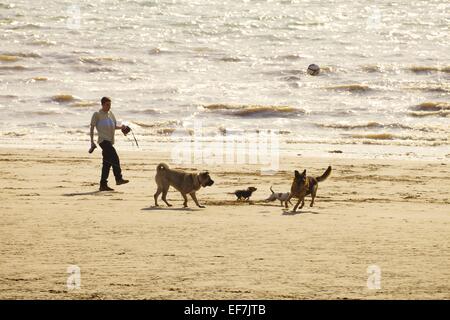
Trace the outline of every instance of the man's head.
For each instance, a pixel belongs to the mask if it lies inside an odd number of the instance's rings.
[[[111,99],[107,97],[102,97],[101,101],[102,109],[103,111],[108,112],[110,110],[111,106]]]

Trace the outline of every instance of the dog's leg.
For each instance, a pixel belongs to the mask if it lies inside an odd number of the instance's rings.
[[[158,187],[158,188],[155,194],[154,195],[155,206],[159,206],[157,202],[157,200],[159,196],[162,192],[162,188]]]
[[[203,208],[205,208],[205,206],[199,204],[198,200],[197,200],[195,192],[191,192],[190,194],[192,198],[198,207]]]
[[[283,202],[284,201],[280,200],[280,203],[283,208]]]
[[[183,206],[184,208],[188,207],[187,204],[187,198],[186,194],[182,193],[183,199],[184,199]]]
[[[169,188],[164,188],[162,191],[162,199],[166,204],[167,206],[171,207],[172,205],[167,202],[166,198],[168,191]]]
[[[313,207],[314,202],[316,195],[318,187],[318,185],[316,185],[311,193],[311,197],[312,199],[310,205],[310,207]]]
[[[291,198],[293,198],[293,196],[294,195],[290,194],[285,202],[285,208],[288,208],[287,202],[291,203],[292,206],[292,203],[290,201]]]
[[[301,201],[300,198],[294,207],[293,210],[293,212],[297,212],[296,211]]]
[[[305,203],[304,198],[303,196],[302,203],[299,209],[302,209]]]

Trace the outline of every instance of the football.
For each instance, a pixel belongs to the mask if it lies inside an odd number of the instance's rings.
[[[309,75],[313,75],[314,76],[319,74],[320,72],[320,67],[318,65],[314,64],[310,64],[308,67],[307,72]]]

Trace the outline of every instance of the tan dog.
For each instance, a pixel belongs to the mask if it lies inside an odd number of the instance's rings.
[[[267,202],[272,202],[276,200],[279,200],[281,204],[282,207],[284,201],[287,208],[287,203],[288,201],[291,205],[292,204],[289,199],[290,193],[291,192],[281,193],[275,193],[272,188],[272,186],[270,187],[271,195],[266,199],[264,200]]]
[[[310,207],[314,207],[313,206],[316,195],[318,187],[318,182],[321,182],[327,179],[330,174],[332,169],[330,165],[326,170],[322,176],[314,178],[306,175],[306,171],[305,169],[301,175],[296,169],[295,172],[295,176],[291,188],[291,193],[288,199],[288,202],[293,196],[299,199],[293,209],[295,213],[300,203],[301,203],[300,210],[304,205],[304,199],[306,195],[311,194],[312,201],[311,199]],[[285,207],[287,208],[287,202]]]
[[[191,196],[197,206],[201,208],[206,208],[199,204],[195,192],[197,191],[202,187],[211,186],[214,182],[210,177],[208,172],[194,173],[189,173],[179,170],[170,169],[166,163],[159,163],[156,169],[157,172],[155,178],[157,186],[157,190],[154,196],[155,202],[155,206],[158,206],[157,199],[162,192],[162,199],[169,207],[173,206],[167,202],[166,198],[170,185],[180,192],[184,200],[183,206],[187,208],[187,193]]]

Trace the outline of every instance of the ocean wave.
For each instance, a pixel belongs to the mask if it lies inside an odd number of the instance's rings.
[[[73,107],[85,107],[100,106],[100,103],[95,101],[87,101],[81,100],[83,101],[76,101],[70,105]]]
[[[135,64],[137,60],[123,58],[121,57],[81,57],[80,56],[79,61],[86,64],[103,65],[106,63],[111,63],[115,62],[131,64]]]
[[[365,65],[361,66],[361,69],[366,72],[372,73],[373,72],[379,72],[381,71],[381,67],[378,65]]]
[[[21,65],[15,65],[13,66],[0,66],[0,72],[1,70],[10,71],[22,71],[30,69],[26,67]]]
[[[13,30],[22,30],[24,29],[29,30],[27,29],[34,30],[41,29],[42,27],[41,25],[30,23],[21,25],[15,26],[10,28]]]
[[[169,54],[173,54],[177,53],[175,51],[171,51],[166,49],[156,47],[147,51],[149,55],[154,55]],[[196,51],[195,48],[194,51]]]
[[[178,120],[169,120],[165,121],[160,121],[152,123],[145,123],[136,121],[132,121],[132,123],[138,125],[139,127],[146,128],[158,128],[170,126],[180,126],[182,125],[182,121]]]
[[[48,40],[33,40],[35,41],[28,42],[28,44],[36,46],[54,46],[58,43],[57,42]]]
[[[92,67],[85,70],[86,72],[91,73],[112,72],[116,72],[117,70],[117,69],[109,67],[102,66],[100,67]]]
[[[410,116],[417,117],[424,117],[431,116],[446,117],[450,116],[450,103],[444,102],[425,102],[410,108],[411,111],[408,113]]]
[[[37,76],[38,77],[34,77],[29,80],[33,81],[47,81],[48,79],[47,77],[43,77]]]
[[[158,135],[169,136],[167,135],[176,136],[185,136],[187,135],[192,136],[194,135],[194,131],[193,129],[183,128],[159,128],[161,129],[157,129],[156,132]]]
[[[287,82],[297,81],[301,81],[301,78],[297,76],[291,75],[290,76],[286,76],[281,79],[284,81],[289,81]]]
[[[284,60],[299,60],[304,59],[304,57],[298,54],[286,54],[288,55],[276,56],[275,55],[275,59]]]
[[[16,20],[10,19],[12,18],[0,17],[0,25],[10,25]]]
[[[228,128],[227,128],[222,125],[218,127],[216,127],[212,130],[214,135],[214,133],[219,133],[220,135],[227,136],[225,135],[231,136],[235,135],[240,136],[243,134],[248,134],[246,133],[254,134],[271,132],[278,135],[288,135],[292,133],[291,131],[287,130],[267,129],[269,130],[263,129],[256,129],[258,128],[250,129]]]
[[[292,69],[286,69],[288,70],[284,70],[274,71],[280,75],[302,75],[306,74],[306,70]]]
[[[420,84],[409,86],[403,87],[403,89],[410,90],[418,90],[427,92],[431,92],[446,93],[450,92],[450,85],[449,85],[445,83],[438,84],[433,83],[429,84]]]
[[[31,111],[27,111],[26,114],[33,115],[39,115],[43,116],[54,115],[61,115],[63,112],[57,110],[53,110],[49,109],[47,110],[41,110]]]
[[[406,68],[410,71],[419,74],[426,73],[441,72],[450,73],[450,66],[421,66],[416,65]]]
[[[220,61],[227,62],[241,62],[241,59],[237,57],[223,57],[219,59]]]
[[[289,116],[303,114],[306,112],[302,109],[300,109],[288,106],[274,106],[252,105],[240,105],[218,104],[213,104],[209,105],[203,106],[203,108],[209,111],[215,112],[216,111],[224,113],[235,116],[245,117],[262,116]]]
[[[7,56],[17,57],[24,58],[41,58],[42,56],[36,53],[32,52],[3,52],[0,54],[0,58],[2,55]]]
[[[41,121],[38,121],[30,123],[25,123],[18,126],[25,128],[21,130],[27,132],[29,131],[29,128],[38,128],[36,129],[50,128],[54,129],[57,128],[64,127],[63,125],[55,123],[56,122]]]
[[[19,97],[15,95],[0,95],[0,99],[4,99],[7,100],[12,99],[16,99]]]
[[[419,111],[435,111],[446,110],[450,110],[450,103],[442,102],[425,102],[411,108],[412,110]]]
[[[0,8],[3,9],[11,9],[15,7],[15,4],[8,4],[0,3]]]
[[[27,135],[29,133],[27,132],[21,132],[10,131],[6,132],[2,132],[0,133],[2,136],[13,137],[22,137]]]
[[[87,130],[77,129],[73,129],[71,130],[67,130],[64,132],[70,135],[76,135],[83,134],[87,135],[88,134]]]
[[[398,123],[396,123],[382,124],[378,122],[367,122],[369,123],[357,124],[340,124],[336,123],[330,124],[315,123],[316,126],[324,128],[341,129],[347,130],[360,129],[388,128],[397,129],[413,129],[415,128]]]
[[[386,140],[393,140],[395,137],[396,136],[390,133],[374,133],[372,134],[355,134],[351,135],[352,138],[363,139]]]
[[[334,73],[338,71],[338,69],[334,67],[330,66],[320,66],[320,71],[324,73]]]
[[[441,137],[432,137],[428,135],[426,136],[421,135],[413,136],[415,135],[410,135],[387,133],[367,133],[363,134],[354,134],[350,135],[351,138],[357,139],[380,140],[406,140],[423,142],[444,143],[449,140]],[[348,137],[349,135],[344,135]]]
[[[347,85],[338,85],[323,87],[324,89],[340,91],[357,92],[359,93],[371,91],[372,90],[368,85],[360,84],[349,84]]]
[[[364,72],[370,73],[383,72],[386,70],[386,67],[378,64],[365,64],[367,65],[362,65],[361,68]]]
[[[59,103],[67,103],[72,102],[80,99],[68,94],[60,94],[58,95],[52,96],[50,99],[51,101]]]
[[[438,111],[429,112],[425,111],[412,111],[408,113],[410,116],[417,117],[426,117],[431,116],[446,117],[450,117],[450,110],[442,110]]]
[[[130,113],[141,114],[160,114],[164,113],[164,112],[158,109],[149,108],[147,109],[134,109],[129,111]]]
[[[19,60],[20,60],[20,58],[16,56],[12,55],[8,55],[0,54],[0,61],[5,62],[15,62]]]
[[[70,106],[76,108],[80,107],[81,108],[86,107],[90,107],[100,105],[100,102],[98,102],[90,100],[83,100],[70,94],[58,94],[60,95],[55,95],[50,98],[49,100],[53,102],[56,102],[60,104],[70,104]]]

